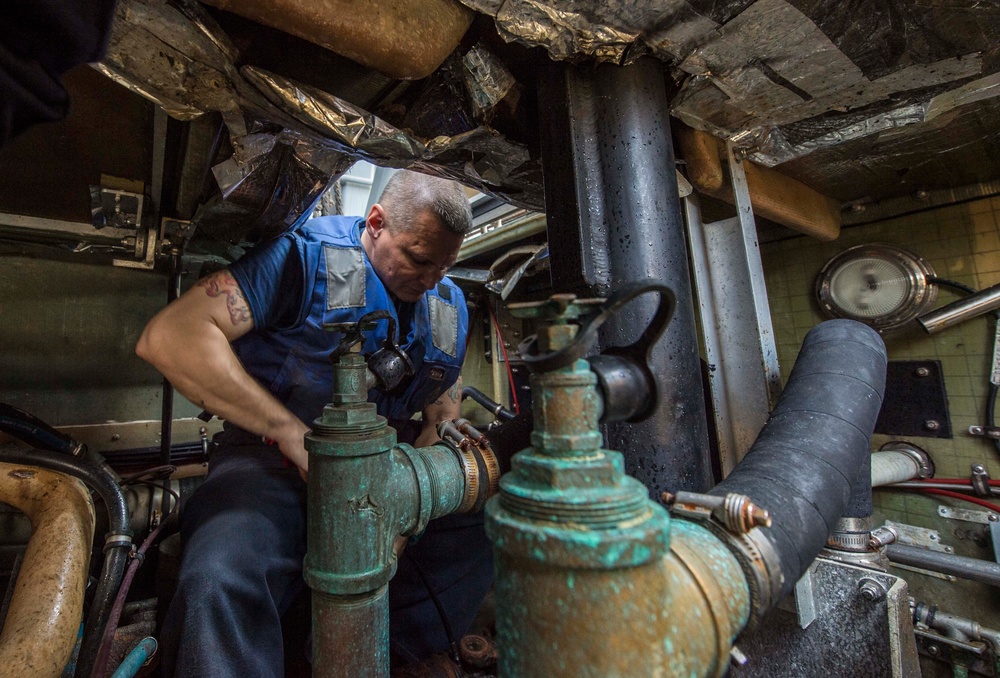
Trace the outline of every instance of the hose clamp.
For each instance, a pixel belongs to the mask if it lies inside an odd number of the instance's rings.
[[[768,610],[780,600],[785,582],[778,555],[766,534],[760,528],[772,525],[769,512],[756,506],[744,495],[730,493],[722,497],[688,492],[679,492],[674,495],[665,492],[662,498],[670,508],[671,513],[699,523],[708,529],[729,548],[736,558],[744,574],[750,593],[751,611],[746,630],[753,629]]]
[[[131,548],[133,542],[131,535],[123,533],[111,533],[106,536],[103,552],[106,553],[113,548],[126,547]]]

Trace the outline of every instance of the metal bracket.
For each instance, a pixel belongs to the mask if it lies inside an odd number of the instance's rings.
[[[955,508],[942,505],[938,505],[938,516],[949,519],[982,524],[992,524],[1000,520],[1000,515],[991,511],[981,511],[966,509]]]
[[[926,548],[936,551],[947,553],[954,553],[953,547],[943,544],[939,533],[935,530],[890,521],[886,521],[885,526],[895,530],[898,536],[897,543]]]
[[[969,435],[979,437],[984,437],[992,439],[1000,439],[1000,427],[993,427],[973,425],[968,428]]]

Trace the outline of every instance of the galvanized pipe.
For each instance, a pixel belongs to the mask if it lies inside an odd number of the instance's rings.
[[[964,321],[1000,308],[1000,283],[981,291],[946,305],[916,319],[929,334],[934,334]]]
[[[943,553],[922,548],[899,544],[891,544],[885,548],[891,562],[917,567],[982,583],[1000,588],[1000,564],[993,562]]]
[[[0,462],[0,500],[18,508],[30,518],[34,529],[28,544],[0,639],[0,666],[4,675],[60,676],[73,650],[81,618],[95,523],[94,507],[88,491],[80,481],[48,470]]]

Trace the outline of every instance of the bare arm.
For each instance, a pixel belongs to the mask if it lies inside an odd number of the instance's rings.
[[[276,441],[282,453],[304,471],[307,467],[307,455],[302,441],[308,427],[278,401],[247,373],[229,344],[253,329],[253,319],[245,297],[228,268],[208,276],[152,318],[144,330],[136,347],[137,354],[155,367],[189,400],[238,426]]]
[[[423,427],[421,432],[414,444],[415,447],[430,446],[439,440],[436,429],[437,424],[443,421],[456,419],[461,416],[461,402],[462,380],[460,376],[455,383],[433,403],[423,409]]]

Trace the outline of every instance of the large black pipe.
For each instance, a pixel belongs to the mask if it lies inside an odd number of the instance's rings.
[[[7,433],[21,440],[34,447],[50,451],[76,456],[82,453],[83,446],[68,435],[58,430],[31,414],[5,403],[0,403],[0,431]]]
[[[79,678],[89,678],[104,630],[120,584],[131,547],[128,509],[124,494],[114,478],[106,472],[88,463],[59,454],[40,450],[27,450],[20,447],[0,447],[0,461],[39,467],[77,477],[99,494],[105,504],[109,519],[109,537],[115,538],[105,548],[106,553],[102,567],[102,573],[93,598],[86,623],[75,675]]]
[[[859,472],[870,457],[870,441],[884,393],[887,356],[883,340],[873,329],[855,321],[840,319],[823,322],[808,332],[784,390],[772,414],[746,456],[726,479],[709,492],[715,496],[733,492],[748,495],[756,504],[772,512],[772,528],[762,528],[762,536],[770,542],[779,558],[783,581],[780,597],[786,595],[813,561],[846,508]]]
[[[663,63],[644,57],[629,65],[575,66],[546,60],[539,88],[543,172],[552,279],[558,291],[601,297],[629,282],[651,280],[662,281],[675,292],[677,304],[671,324],[652,351],[651,362],[659,397],[651,417],[642,423],[615,423],[607,426],[608,447],[625,452],[626,471],[644,483],[655,497],[668,490],[706,491],[713,482],[686,244],[677,186]],[[653,316],[659,300],[648,294],[629,305],[617,322],[605,324],[600,333],[601,348],[631,345]]]

